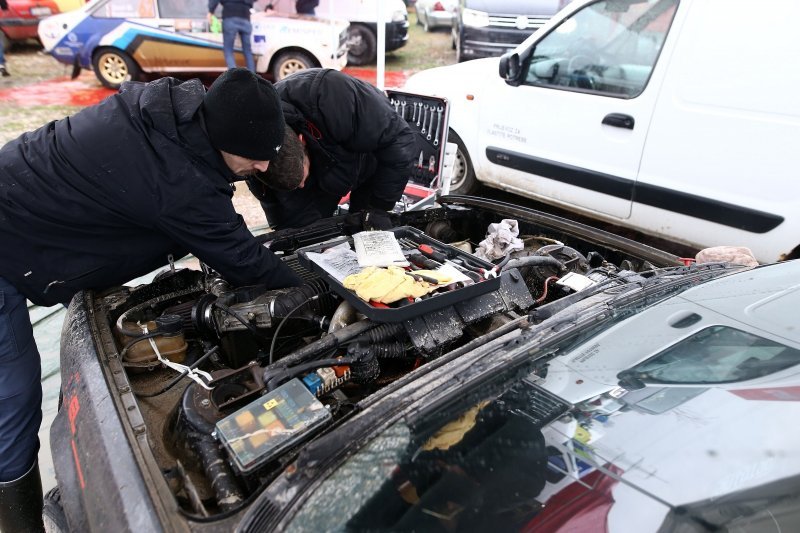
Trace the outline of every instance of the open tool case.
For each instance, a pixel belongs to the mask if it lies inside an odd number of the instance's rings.
[[[449,110],[447,99],[398,91],[389,89],[385,91],[393,108],[417,133],[417,148],[415,153],[414,166],[405,191],[405,210],[418,209],[427,205],[432,205],[438,193],[449,194],[449,179],[444,179],[445,146],[448,138]]]
[[[345,299],[368,318],[376,322],[401,322],[437,310],[454,305],[465,300],[500,289],[501,280],[499,276],[486,279],[467,285],[449,290],[439,289],[435,292],[429,294],[426,298],[397,307],[377,307],[361,299],[352,291],[346,288],[324,268],[308,256],[309,251],[319,253],[348,241],[352,249],[352,238],[347,237],[297,250],[299,261],[307,268],[319,274],[333,290]],[[412,241],[420,245],[428,245],[437,251],[447,256],[449,260],[461,260],[488,271],[495,266],[491,263],[480,259],[471,254],[433,239],[415,228],[403,226],[391,230],[398,240]]]

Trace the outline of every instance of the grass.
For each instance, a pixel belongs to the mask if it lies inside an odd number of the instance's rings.
[[[387,69],[410,71],[414,72],[426,69],[456,63],[455,52],[452,48],[452,44],[450,28],[437,28],[427,33],[417,23],[416,13],[412,10],[409,14],[409,39],[405,46],[386,55],[386,65]]]

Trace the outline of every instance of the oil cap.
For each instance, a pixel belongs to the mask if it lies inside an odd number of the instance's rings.
[[[182,332],[182,319],[180,315],[172,314],[165,314],[155,319],[157,330],[163,334],[169,335],[170,334],[177,334]]]

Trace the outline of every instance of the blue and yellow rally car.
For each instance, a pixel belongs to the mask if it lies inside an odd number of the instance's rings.
[[[83,67],[92,69],[102,84],[110,88],[118,88],[123,81],[137,78],[143,73],[159,74],[221,72],[226,69],[222,48],[222,34],[212,31],[207,20],[206,2],[185,0],[95,0],[78,10],[46,18],[39,24],[39,35],[46,51],[62,63],[73,65],[75,77]],[[342,69],[347,60],[346,20],[320,20],[310,17],[259,12],[252,15],[253,32],[252,45],[257,72],[270,75],[277,81],[297,70],[314,67]],[[244,66],[244,56],[237,46],[237,64]]]

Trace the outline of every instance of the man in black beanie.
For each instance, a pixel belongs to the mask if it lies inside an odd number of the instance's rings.
[[[20,136],[0,149],[0,425],[0,531],[41,531],[42,494],[36,458],[39,445],[37,434],[41,420],[40,358],[33,337],[25,299],[44,306],[67,303],[81,289],[100,289],[118,285],[165,265],[170,255],[177,258],[191,252],[234,285],[265,284],[269,289],[302,284],[299,278],[273,254],[257,242],[231,204],[232,183],[258,171],[265,171],[280,149],[285,125],[274,86],[243,68],[226,72],[206,91],[200,81],[165,78],[148,83],[130,82],[99,104]]]
[[[391,106],[385,94],[368,83],[332,69],[308,69],[295,73],[274,85],[280,95],[288,129],[284,140],[285,150],[276,158],[274,168],[248,179],[248,187],[261,202],[271,227],[277,229],[305,226],[321,218],[332,216],[341,198],[350,192],[350,213],[361,213],[365,229],[388,229],[391,225],[388,213],[401,197],[419,152],[414,131]]]

